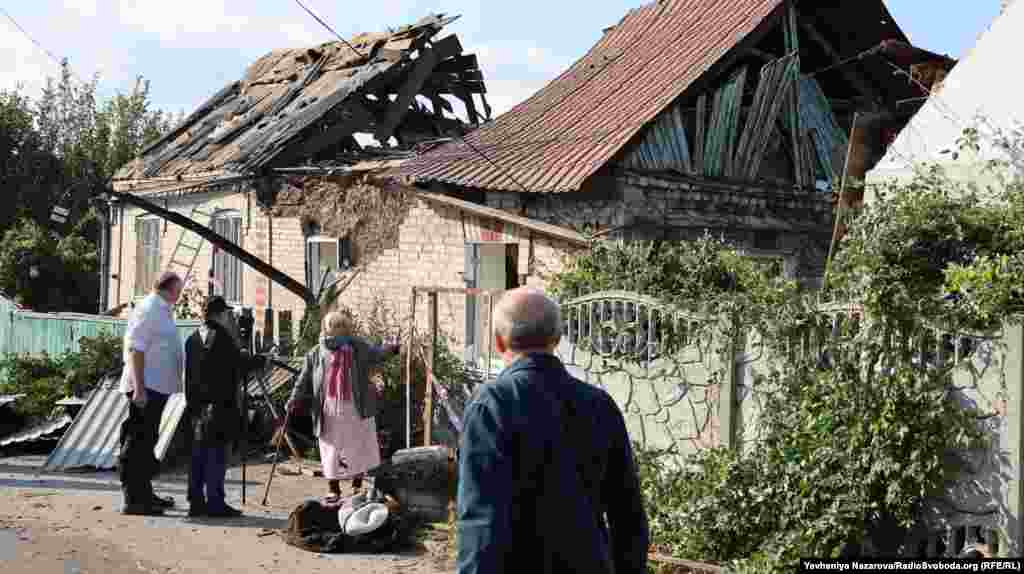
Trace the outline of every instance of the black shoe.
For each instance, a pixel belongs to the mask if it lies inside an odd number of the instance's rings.
[[[175,500],[171,497],[160,497],[154,494],[152,500],[152,505],[159,508],[173,508],[175,505]]]
[[[190,506],[187,515],[191,518],[206,516],[208,514],[207,510],[205,506]]]
[[[224,508],[216,511],[207,511],[206,516],[218,518],[233,518],[240,517],[244,514],[239,510],[226,505],[225,504]]]
[[[140,516],[164,516],[164,509],[150,505],[127,505],[122,508],[121,512],[123,515]]]

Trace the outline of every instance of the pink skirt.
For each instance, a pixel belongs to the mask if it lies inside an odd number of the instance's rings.
[[[321,423],[321,431],[318,440],[324,478],[332,480],[348,480],[380,465],[381,461],[375,418],[361,419],[352,401],[342,401],[340,414],[334,415],[324,414]]]

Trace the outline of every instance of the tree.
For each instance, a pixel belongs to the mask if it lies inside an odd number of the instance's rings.
[[[92,173],[103,179],[111,177],[119,168],[139,154],[145,146],[171,129],[177,117],[150,108],[148,81],[139,76],[130,94],[117,94],[102,104],[97,97],[98,75],[86,82],[77,81],[66,59],[62,64],[59,78],[49,78],[40,97],[35,101],[18,91],[0,91],[0,184],[12,208],[0,212],[0,236],[10,240],[0,250],[0,288],[31,307],[39,309],[95,312],[99,282],[97,277],[99,222],[90,204],[72,206],[71,234],[63,238],[48,237],[50,210],[68,188]],[[31,258],[39,275],[29,278],[27,263]]]
[[[0,248],[0,289],[14,298],[18,303],[39,311],[65,311],[85,313],[95,313],[95,295],[98,291],[97,253],[94,245],[81,235],[73,234],[59,239],[32,219],[23,219],[5,233]]]

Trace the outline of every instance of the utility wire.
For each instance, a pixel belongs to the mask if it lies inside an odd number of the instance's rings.
[[[59,65],[63,65],[64,60],[59,58],[41,44],[20,25],[7,10],[0,6],[0,10],[9,21],[27,38],[35,45],[44,52]]]
[[[344,38],[323,20],[319,17],[310,9],[301,2],[301,0],[295,0],[297,4],[301,7],[319,23],[332,33],[352,51],[362,58],[367,57],[354,47]]]

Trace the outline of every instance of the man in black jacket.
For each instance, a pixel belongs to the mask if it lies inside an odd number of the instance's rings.
[[[516,572],[536,574],[645,574],[649,535],[635,460],[621,410],[605,391],[574,379],[553,353],[562,332],[558,305],[539,291],[524,288],[508,291],[494,310],[495,345],[507,366],[494,383],[483,385],[466,410],[459,457],[458,507],[458,574],[497,574]]]
[[[190,505],[189,516],[238,517],[242,512],[227,505],[225,501],[225,478],[227,467],[227,445],[237,438],[241,425],[241,413],[238,402],[239,386],[245,371],[233,315],[222,296],[213,296],[206,302],[205,323],[185,343],[185,391],[192,451],[188,497]]]

